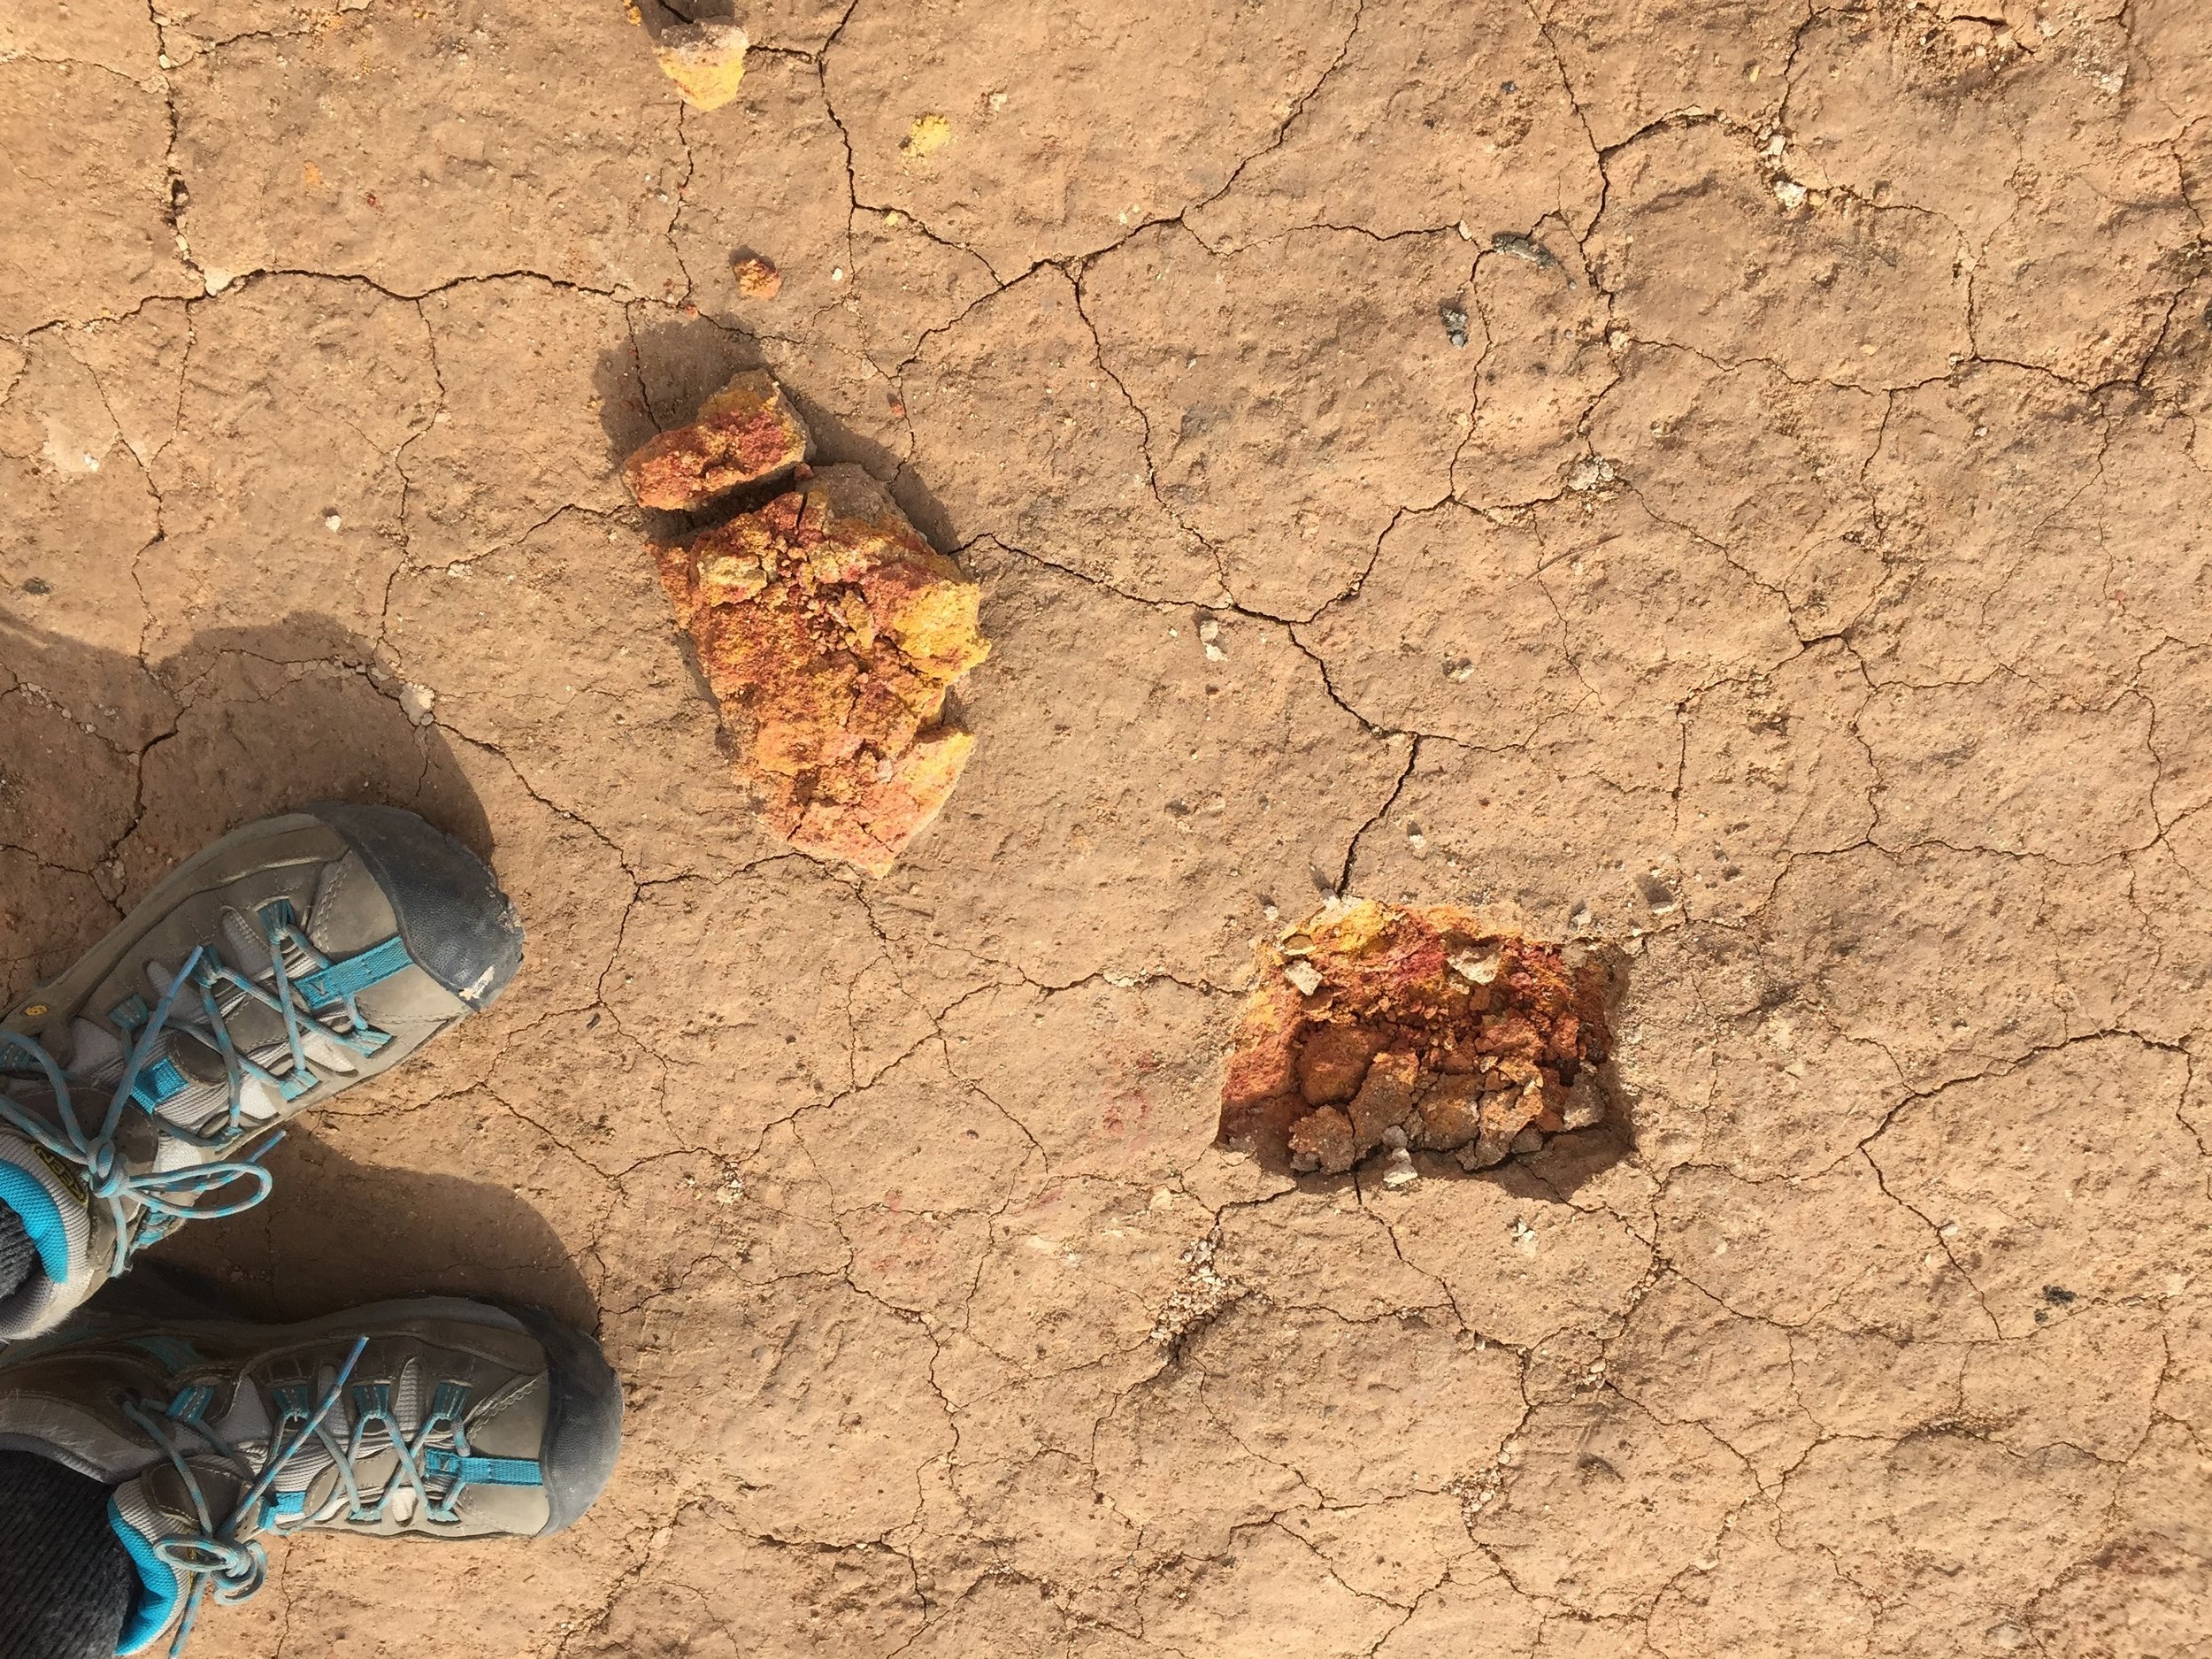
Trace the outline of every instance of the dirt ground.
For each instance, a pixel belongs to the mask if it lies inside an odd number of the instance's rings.
[[[295,1136],[270,1204],[171,1246],[273,1315],[414,1289],[501,1291],[597,1325],[633,1390],[626,1456],[597,1510],[541,1547],[286,1547],[260,1599],[204,1621],[201,1659],[290,1656],[1540,1655],[1554,1659],[2212,1654],[2212,27],[2199,0],[759,0],[740,99],[685,110],[619,1],[6,0],[0,23],[0,964],[9,995],[93,939],[169,864],[235,821],[330,794],[412,805],[491,854],[531,929],[526,971],[495,1013]],[[979,582],[994,652],[960,698],[978,749],[948,812],[882,880],[795,856],[760,833],[678,642],[614,465],[740,367],[767,363],[802,401],[828,457],[867,465]],[[1226,1048],[1256,941],[1338,893],[1462,904],[1622,953],[1618,1074],[1632,1120],[1476,1178],[1290,1182],[1211,1146]],[[781,267],[777,297],[740,294],[738,251]]]

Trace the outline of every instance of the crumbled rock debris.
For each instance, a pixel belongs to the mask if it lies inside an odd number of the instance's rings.
[[[1196,1240],[1181,1253],[1179,1259],[1186,1277],[1169,1295],[1148,1333],[1151,1342],[1169,1348],[1192,1331],[1215,1317],[1221,1310],[1248,1294],[1247,1287],[1221,1274],[1214,1266],[1216,1242],[1211,1237]]]
[[[761,255],[741,252],[733,257],[732,267],[740,294],[748,298],[765,301],[773,299],[780,294],[783,280],[781,273],[772,262]]]
[[[1343,1173],[1379,1150],[1384,1184],[1402,1186],[1417,1176],[1411,1151],[1450,1152],[1471,1171],[1540,1148],[1549,1135],[1602,1123],[1609,1103],[1598,1073],[1611,1048],[1604,1009],[1607,972],[1592,952],[1490,929],[1472,914],[1452,907],[1405,909],[1363,900],[1333,905],[1263,949],[1256,984],[1244,1010],[1223,1095],[1219,1141],[1293,1171]]]
[[[1493,250],[1546,268],[1555,267],[1559,263],[1556,257],[1532,236],[1513,233],[1501,232],[1493,235],[1491,245]]]
[[[1615,480],[1617,472],[1611,461],[1605,457],[1592,455],[1578,458],[1569,469],[1566,479],[1567,488],[1579,494],[1598,490]]]
[[[757,370],[740,373],[705,403],[692,424],[657,434],[628,457],[623,466],[624,481],[640,505],[664,511],[689,511],[708,506],[745,487],[758,484],[799,466],[809,451],[811,438],[803,419],[769,373]]]
[[[718,498],[726,477],[793,472],[790,487],[759,506],[655,549],[661,579],[726,718],[740,729],[736,772],[760,793],[768,827],[795,847],[882,874],[948,799],[973,745],[972,736],[943,720],[943,704],[951,685],[988,653],[977,626],[978,589],[914,530],[881,485],[857,466],[804,467],[804,429],[766,374],[741,375],[711,402],[701,424],[661,435],[632,457],[625,475],[645,504]]]
[[[1470,319],[1463,299],[1455,298],[1441,303],[1439,308],[1440,317],[1451,344],[1457,349],[1466,349],[1470,337]]]
[[[743,28],[729,19],[710,19],[672,25],[664,29],[653,44],[657,62],[687,104],[704,111],[720,108],[735,97],[743,77],[749,42]]]

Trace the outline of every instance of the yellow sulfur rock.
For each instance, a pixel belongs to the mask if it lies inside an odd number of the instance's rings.
[[[655,52],[664,72],[674,81],[685,101],[701,111],[720,108],[735,97],[742,79],[749,41],[744,30],[733,22],[718,19],[669,27],[655,42]]]

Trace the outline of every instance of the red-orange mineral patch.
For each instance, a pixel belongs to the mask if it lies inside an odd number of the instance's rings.
[[[1452,1152],[1467,1170],[1483,1169],[1540,1147],[1549,1134],[1601,1123],[1608,1105],[1594,1070],[1608,1055],[1603,967],[1584,952],[1486,928],[1474,915],[1449,907],[1409,910],[1362,900],[1333,906],[1262,951],[1258,980],[1244,1010],[1223,1096],[1218,1138],[1224,1145],[1296,1170],[1341,1173],[1379,1150],[1386,1183],[1412,1178],[1411,1150]]]
[[[810,437],[802,419],[765,370],[741,373],[705,403],[693,424],[657,434],[633,453],[624,464],[624,480],[641,506],[667,511],[692,511],[799,465],[805,458]]]
[[[769,826],[795,847],[884,873],[916,832],[939,812],[965,763],[973,737],[942,722],[948,688],[987,654],[977,626],[978,589],[912,528],[882,487],[857,466],[834,465],[804,475],[765,505],[657,550],[661,577],[714,694],[741,739],[740,775],[761,792]]]

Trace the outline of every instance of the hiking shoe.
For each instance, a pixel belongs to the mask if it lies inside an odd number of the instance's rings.
[[[0,1340],[49,1331],[147,1246],[188,1220],[235,1214],[265,1197],[271,1179],[259,1164],[282,1121],[399,1064],[439,1033],[495,1000],[519,963],[522,936],[510,904],[480,860],[412,814],[388,807],[324,804],[242,826],[182,864],[73,967],[0,1017],[0,1200],[20,1214],[42,1267],[0,1302]]]
[[[151,1322],[89,1311],[73,1332],[15,1346],[0,1357],[0,1445],[41,1454],[112,1486],[110,1522],[139,1574],[139,1594],[118,1653],[141,1653],[168,1634],[172,1655],[181,1651],[205,1601],[238,1603],[259,1589],[267,1568],[266,1540],[307,1530],[440,1540],[553,1533],[580,1517],[607,1481],[619,1446],[621,1387],[594,1340],[536,1311],[457,1298],[426,1297],[385,1302],[289,1326],[214,1319]]]

